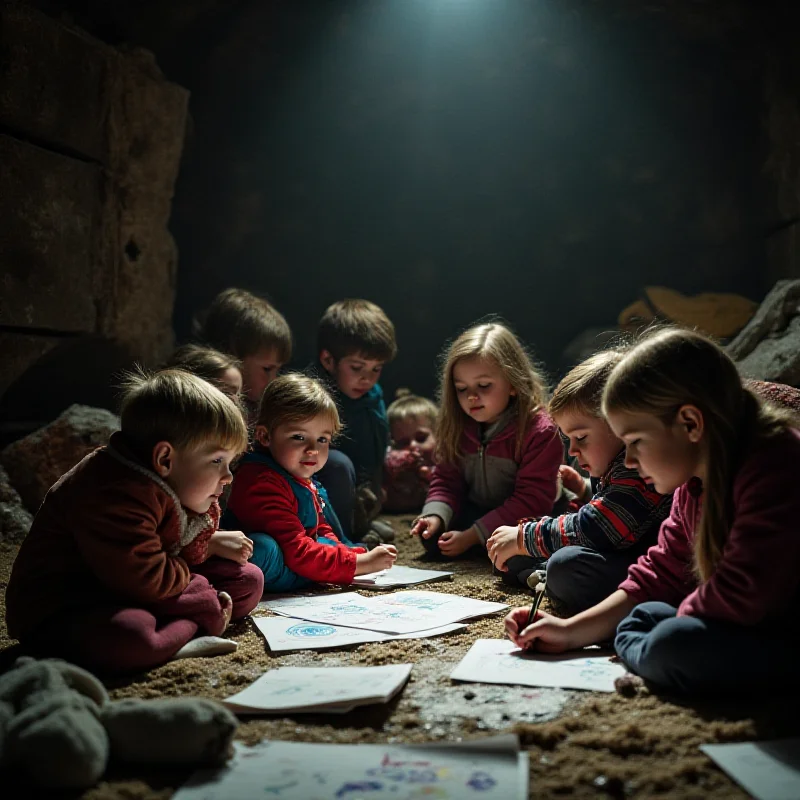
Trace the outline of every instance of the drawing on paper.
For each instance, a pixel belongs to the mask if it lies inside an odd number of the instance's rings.
[[[286,630],[286,634],[296,638],[310,638],[330,636],[336,633],[336,628],[328,625],[309,623],[300,623],[292,626]]]
[[[369,609],[363,606],[352,603],[345,604],[335,604],[330,607],[330,611],[334,613],[341,614],[350,615],[365,614],[369,612]]]

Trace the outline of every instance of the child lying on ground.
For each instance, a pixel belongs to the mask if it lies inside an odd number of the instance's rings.
[[[314,582],[351,583],[354,577],[390,567],[396,558],[396,549],[391,545],[381,545],[369,552],[354,546],[345,538],[325,490],[313,476],[326,464],[331,442],[340,429],[338,412],[332,397],[318,381],[298,374],[289,374],[272,381],[263,394],[256,427],[254,451],[245,455],[238,466],[226,513],[226,523],[243,528],[254,544],[252,560],[263,572],[267,591],[292,591]]]
[[[198,634],[222,635],[230,620],[246,616],[260,600],[263,586],[262,572],[247,562],[252,546],[240,531],[217,532],[219,495],[231,480],[230,461],[247,446],[247,431],[241,412],[231,399],[202,379],[179,370],[167,370],[153,376],[130,376],[121,404],[121,431],[113,434],[108,445],[87,456],[50,489],[17,556],[6,594],[8,632],[38,656],[63,658],[103,672],[123,672],[147,669],[170,660]]]

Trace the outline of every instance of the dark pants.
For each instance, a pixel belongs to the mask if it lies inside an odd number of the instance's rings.
[[[353,528],[354,508],[356,493],[356,472],[352,461],[347,455],[335,449],[331,449],[326,464],[315,476],[326,489],[330,502],[340,522],[344,536],[349,540],[353,540]]]
[[[639,557],[647,551],[654,541],[646,540],[623,550],[600,552],[581,546],[567,546],[553,553],[547,563],[547,593],[563,613],[570,616],[592,607],[613,593],[626,578],[629,566],[637,561]]]
[[[618,626],[614,645],[617,653],[631,670],[646,680],[664,689],[687,693],[706,692],[754,691],[796,680],[796,642],[790,630],[776,624],[746,626],[689,616],[676,617],[677,609],[663,602],[647,602],[637,606]]]
[[[122,673],[144,670],[166,663],[188,642],[199,634],[220,635],[224,630],[224,620],[218,595],[223,590],[233,599],[232,619],[239,619],[252,611],[261,599],[263,588],[263,573],[254,565],[249,563],[242,566],[230,560],[213,557],[202,564],[193,566],[189,584],[182,593],[144,607],[108,606],[66,610],[54,618],[23,644],[41,657],[60,657],[95,671],[106,673]]]

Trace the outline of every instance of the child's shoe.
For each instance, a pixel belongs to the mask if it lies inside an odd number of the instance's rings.
[[[382,520],[373,520],[370,526],[370,530],[377,533],[383,543],[392,543],[395,539],[395,532],[392,526],[388,523]]]

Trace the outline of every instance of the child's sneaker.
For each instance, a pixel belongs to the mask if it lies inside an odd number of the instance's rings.
[[[388,523],[382,520],[372,520],[370,527],[370,531],[377,533],[383,543],[392,543],[395,539],[395,532],[392,526]]]
[[[354,544],[363,546],[370,550],[383,543],[378,533],[370,529],[363,537],[360,541]]]

